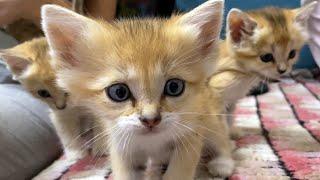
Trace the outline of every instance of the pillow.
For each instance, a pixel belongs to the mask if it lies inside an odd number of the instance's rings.
[[[7,84],[0,84],[0,163],[0,179],[29,179],[47,166],[60,155],[61,150],[58,138],[48,116],[48,109],[47,105],[35,99],[25,91],[19,85]]]

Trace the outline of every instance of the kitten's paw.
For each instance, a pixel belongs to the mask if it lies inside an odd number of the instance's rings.
[[[105,166],[105,175],[109,177],[112,172],[112,167],[110,162],[108,160],[108,162]]]
[[[232,173],[234,169],[234,162],[232,158],[228,157],[218,157],[212,160],[208,163],[208,169],[210,173],[214,176],[219,177],[229,177]]]
[[[240,128],[238,127],[232,126],[230,129],[230,135],[232,140],[236,140],[239,139],[245,135],[244,131]]]
[[[246,159],[250,159],[251,158],[253,154],[252,150],[247,149],[243,149],[241,148],[236,150],[235,150],[233,154],[233,159],[236,161],[241,161]]]
[[[73,174],[67,177],[67,179],[72,180],[105,180],[105,171],[103,170],[94,169],[92,170],[88,170]]]
[[[77,160],[81,159],[89,154],[88,153],[86,150],[76,150],[70,149],[66,149],[65,148],[64,153],[67,159],[73,160]]]
[[[230,144],[231,142],[231,147],[232,151],[235,151],[237,149],[237,145],[235,141],[234,140],[231,140]]]

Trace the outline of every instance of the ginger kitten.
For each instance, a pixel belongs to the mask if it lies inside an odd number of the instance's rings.
[[[136,19],[122,20],[110,23],[90,19],[63,8],[52,5],[47,5],[42,8],[42,25],[55,61],[54,66],[57,71],[58,84],[72,94],[71,98],[78,104],[86,106],[98,119],[98,125],[104,130],[104,134],[109,136],[110,153],[114,180],[139,180],[144,178],[144,170],[148,160],[155,167],[165,164],[169,164],[163,178],[175,180],[179,179],[188,180],[193,179],[204,143],[213,146],[216,156],[212,161],[212,165],[222,165],[213,170],[217,175],[229,176],[233,169],[233,162],[231,158],[231,145],[229,140],[227,127],[220,117],[207,115],[220,113],[223,108],[220,97],[216,96],[207,88],[207,80],[212,74],[217,51],[216,46],[218,41],[221,25],[223,9],[223,0],[210,0],[185,15],[173,17],[169,19]],[[159,174],[149,179],[161,179],[163,175]]]
[[[70,165],[87,154],[88,149],[92,143],[86,143],[82,136],[88,129],[92,129],[95,135],[99,133],[96,128],[93,128],[93,123],[92,115],[86,113],[82,108],[71,105],[66,91],[56,85],[56,74],[51,65],[52,58],[49,55],[49,48],[45,38],[39,38],[28,41],[9,49],[1,50],[0,55],[2,59],[7,65],[12,74],[14,79],[18,80],[26,90],[30,92],[33,96],[47,103],[51,110],[50,116],[53,124],[59,137],[64,149],[64,151],[67,161],[65,165],[69,164]],[[98,142],[94,143],[95,153],[101,153],[107,147],[98,140]],[[46,172],[46,173],[50,173],[50,169]]]
[[[224,96],[226,106],[230,106],[238,100],[243,97],[255,86],[262,80],[275,79],[279,79],[281,75],[285,74],[291,71],[293,64],[297,61],[300,50],[308,39],[307,28],[307,21],[317,2],[313,2],[306,6],[296,9],[284,9],[271,7],[245,12],[238,9],[233,9],[229,12],[227,20],[227,30],[226,39],[220,43],[220,55],[217,67],[217,72],[212,77],[210,81],[210,85],[213,89],[221,92]]]

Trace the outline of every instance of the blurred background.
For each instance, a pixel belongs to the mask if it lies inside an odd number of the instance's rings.
[[[15,39],[20,42],[31,39],[33,37],[41,35],[41,31],[39,27],[40,23],[40,9],[41,5],[48,3],[56,4],[70,8],[76,8],[75,10],[81,13],[95,17],[101,17],[107,20],[112,20],[113,18],[142,17],[152,17],[150,16],[165,17],[169,16],[173,13],[184,12],[190,10],[206,1],[207,0],[68,0],[0,0],[0,24],[5,32],[11,35],[11,37],[7,37],[2,34],[0,36],[2,43],[0,43],[0,48],[4,48],[12,46],[16,42],[12,39]],[[290,8],[295,8],[300,7],[300,0],[226,0],[225,5],[225,14],[232,8],[238,8],[244,10],[259,8],[267,6],[274,6]],[[307,45],[302,51],[300,61],[296,64],[295,68],[306,68],[310,69],[318,67],[315,62]],[[221,34],[222,39],[224,37],[224,27]],[[78,2],[75,7],[73,2]]]
[[[183,12],[188,11],[192,9],[206,1],[207,0],[120,0],[118,4],[117,13],[117,17],[144,16],[169,16],[173,12]],[[269,6],[274,6],[288,8],[295,8],[300,7],[300,0],[245,0],[225,0],[225,17],[231,8],[238,8],[244,10],[254,9]],[[300,61],[294,66],[297,68],[305,68],[312,69],[318,67],[314,60],[307,45],[301,52]],[[225,28],[222,29],[221,37],[224,38]]]

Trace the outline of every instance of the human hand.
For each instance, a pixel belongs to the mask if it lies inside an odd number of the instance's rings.
[[[0,26],[6,25],[11,23],[15,21],[21,17],[22,13],[20,9],[17,7],[21,7],[21,0],[0,0]]]
[[[40,9],[42,5],[47,4],[55,4],[66,7],[67,8],[71,8],[71,3],[65,0],[0,0],[0,26],[4,26],[5,25],[10,24],[19,19],[25,19],[30,20],[36,24],[36,25],[40,25]]]

